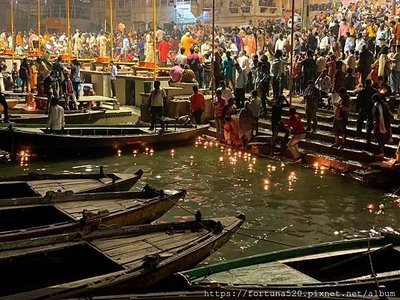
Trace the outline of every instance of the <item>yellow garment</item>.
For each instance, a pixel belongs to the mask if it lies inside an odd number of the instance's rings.
[[[198,43],[197,40],[193,39],[190,35],[184,35],[183,37],[182,35],[181,41],[182,47],[185,48],[185,53],[184,53],[186,56],[190,54],[190,48],[191,48],[193,44],[197,44]]]
[[[376,36],[377,30],[377,26],[375,25],[368,25],[367,29],[366,29],[368,37],[371,38],[375,38]]]

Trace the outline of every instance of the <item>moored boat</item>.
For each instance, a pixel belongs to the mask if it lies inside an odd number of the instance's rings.
[[[128,191],[141,177],[144,172],[140,169],[133,174],[115,173],[105,174],[102,166],[99,173],[81,174],[77,173],[49,174],[32,173],[7,177],[0,177],[0,199],[28,197],[40,197],[45,195],[49,191],[71,191],[76,194],[85,193],[107,192],[120,191]]]
[[[190,222],[168,223],[152,225],[142,225],[102,230],[83,236],[76,233],[42,237],[34,239],[0,243],[0,268],[6,275],[2,281],[2,287],[0,294],[5,299],[34,299],[65,298],[75,296],[113,293],[117,294],[136,291],[147,288],[168,277],[173,273],[192,267],[204,259],[227,242],[244,221],[244,216],[218,218],[214,220],[198,220]]]
[[[72,111],[66,111],[64,115],[66,124],[92,124],[99,120],[105,116],[105,110],[98,110],[96,111],[80,111],[76,112]],[[30,111],[26,113],[10,113],[10,121],[15,123],[22,124],[40,124],[44,125],[47,124],[48,115],[41,113],[35,113]]]
[[[31,153],[42,154],[62,153],[66,155],[86,154],[95,152],[114,151],[121,149],[132,149],[139,146],[150,145],[158,146],[176,143],[188,142],[205,133],[208,131],[209,125],[177,125],[174,127],[170,126],[169,130],[158,132],[150,130],[145,126],[74,126],[66,128],[60,133],[49,133],[49,131],[41,127],[24,127],[12,126],[0,128],[0,149],[13,153],[17,153],[28,149]]]
[[[22,239],[54,234],[78,231],[83,232],[91,231],[101,225],[118,225],[123,226],[148,223],[159,218],[176,204],[187,193],[183,190],[173,191],[158,191],[146,186],[141,192],[118,192],[90,193],[75,195],[71,192],[49,192],[43,197],[34,197],[15,199],[3,199],[0,203],[0,242]]]
[[[176,279],[180,284],[187,283],[188,290],[216,290],[233,292],[242,289],[256,291],[260,293],[292,291],[294,295],[305,295],[315,292],[336,292],[348,295],[361,291],[365,292],[364,296],[376,296],[383,295],[392,297],[400,292],[400,236],[393,234],[387,236],[340,241],[295,248],[242,258],[213,265],[202,267],[177,274]]]

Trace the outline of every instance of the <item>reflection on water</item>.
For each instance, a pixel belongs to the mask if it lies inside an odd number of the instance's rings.
[[[312,170],[278,161],[261,159],[248,152],[225,148],[217,143],[197,140],[194,146],[159,151],[150,148],[130,153],[117,152],[113,157],[62,161],[43,162],[27,161],[17,165],[6,164],[0,165],[0,176],[14,175],[21,172],[96,172],[102,164],[107,172],[133,172],[141,167],[145,172],[142,181],[159,188],[171,189],[176,188],[184,188],[189,192],[182,205],[191,211],[201,210],[204,217],[211,217],[245,213],[247,220],[240,232],[244,235],[236,235],[228,245],[212,255],[207,262],[234,258],[283,248],[284,246],[265,241],[271,240],[290,245],[302,245],[340,239],[345,237],[362,236],[384,227],[390,227],[396,229],[400,228],[399,211],[400,199],[389,195],[352,180],[331,174],[325,167],[316,164]],[[194,218],[187,211],[176,207],[163,217],[163,221],[186,220]]]

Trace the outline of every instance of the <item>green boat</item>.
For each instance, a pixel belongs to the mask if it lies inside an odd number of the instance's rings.
[[[185,286],[185,290],[213,290],[229,292],[237,292],[241,290],[253,291],[265,293],[284,293],[288,291],[297,296],[317,291],[327,293],[336,292],[350,296],[360,296],[358,292],[362,291],[364,297],[393,297],[400,294],[400,236],[392,230],[381,237],[365,238],[332,242],[295,248],[242,258],[194,269],[177,274],[175,278],[177,286]]]

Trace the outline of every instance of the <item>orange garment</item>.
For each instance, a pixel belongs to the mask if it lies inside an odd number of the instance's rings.
[[[251,56],[251,55],[256,53],[256,41],[253,35],[246,35],[244,39],[244,47],[247,54],[247,55]]]
[[[38,72],[36,65],[32,65],[30,68],[30,73],[31,77],[30,82],[30,88],[31,90],[35,88],[36,88],[37,84],[37,80]]]
[[[393,33],[396,39],[399,40],[400,38],[400,23],[396,23],[394,26],[393,31]]]
[[[23,40],[21,34],[18,33],[16,36],[16,45],[22,47],[23,45]]]

